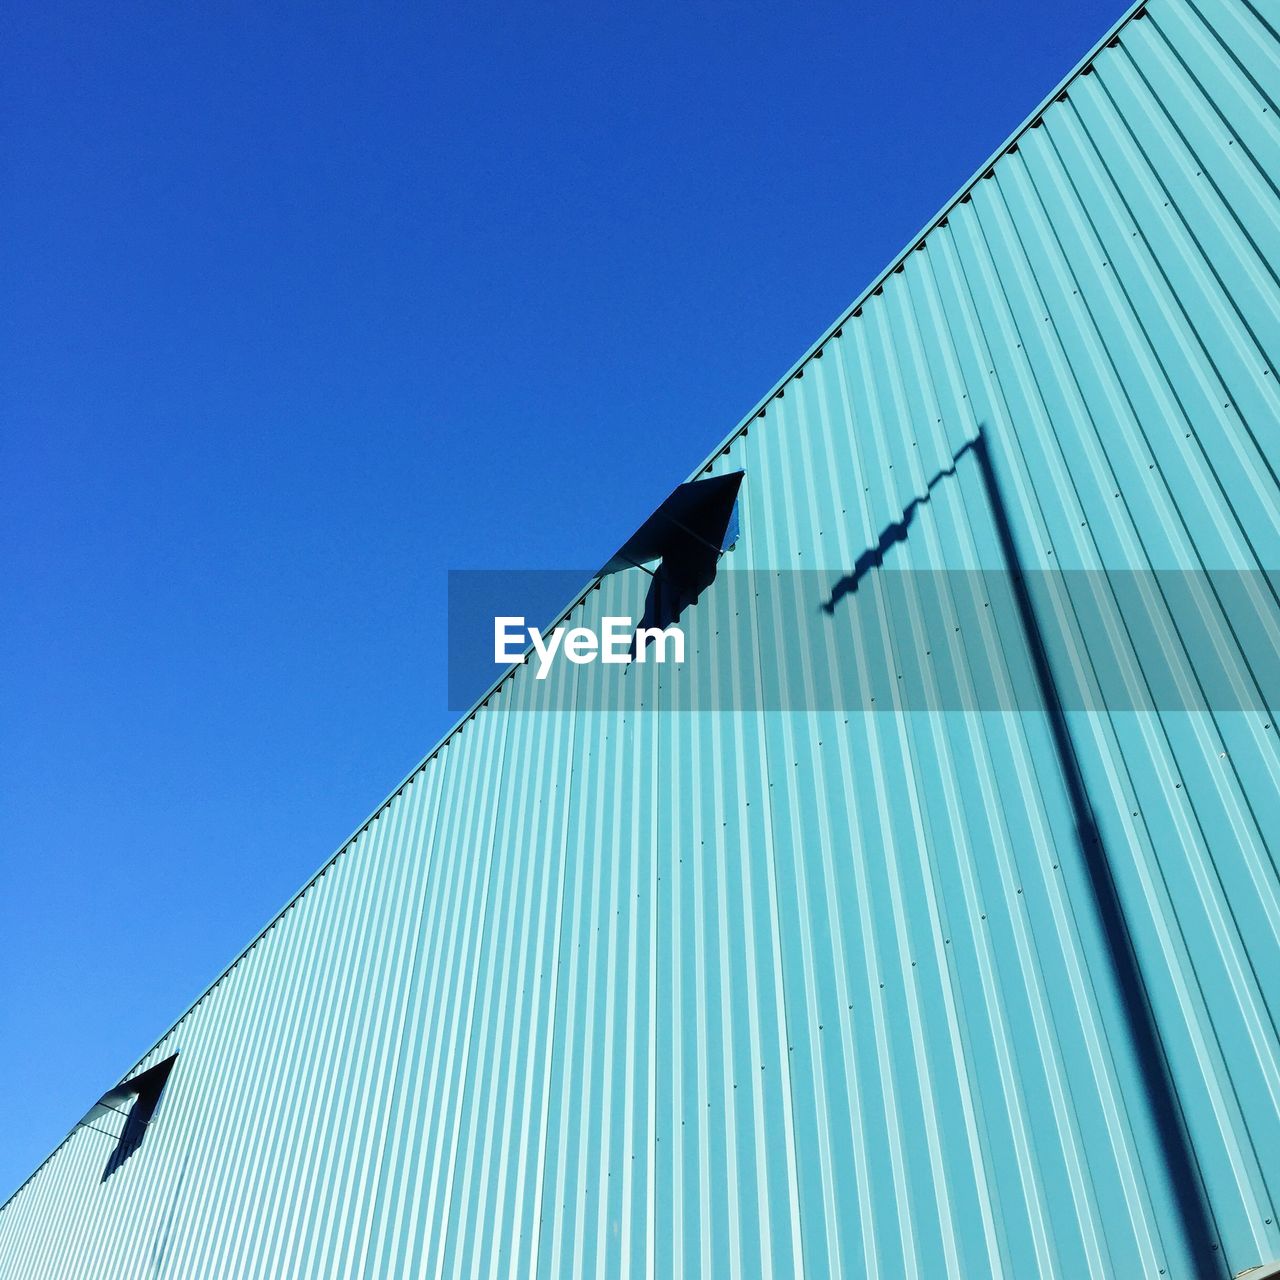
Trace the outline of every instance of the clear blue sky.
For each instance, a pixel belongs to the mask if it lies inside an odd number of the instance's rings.
[[[358,5],[68,6],[53,1],[8,6],[1,57],[0,418],[0,1095],[7,1100],[0,1144],[0,1199],[21,1181],[446,730],[444,595],[448,568],[599,564],[618,546],[1121,13],[1119,0],[1040,6],[1007,0],[784,5]]]

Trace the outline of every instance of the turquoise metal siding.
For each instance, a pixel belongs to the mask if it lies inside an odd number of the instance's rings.
[[[1274,1015],[1280,1003],[1280,746],[1266,710],[1093,712],[699,710],[636,682],[636,706],[592,710],[597,667],[581,667],[575,709],[526,713],[537,688],[519,669],[458,726],[139,1065],[180,1054],[146,1144],[104,1182],[108,1139],[79,1126],[0,1213],[0,1276],[586,1275],[1226,1276],[1280,1255],[1280,1047]],[[744,471],[741,538],[726,567],[841,574],[910,512],[910,531],[885,551],[885,569],[1001,571],[1012,547],[1033,567],[1264,570],[1280,567],[1276,348],[1280,341],[1276,11],[1240,0],[1155,0],[1125,22],[715,453],[710,472]],[[736,627],[787,627],[737,598],[744,576],[724,572],[688,619],[707,673]],[[870,574],[859,606],[882,616],[887,649],[930,679],[921,608],[885,605],[883,574]],[[986,680],[1010,679],[977,601],[955,601],[954,653]],[[1150,654],[1122,647],[1067,655],[1140,686]],[[574,621],[616,611],[635,584],[613,574],[574,604]],[[1224,646],[1238,643],[1209,600],[1204,609]],[[1160,642],[1175,645],[1187,619],[1170,616]],[[666,714],[642,713],[640,699],[666,696]]]

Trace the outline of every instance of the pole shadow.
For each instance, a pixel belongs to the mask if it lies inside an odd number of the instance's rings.
[[[1074,833],[1133,1053],[1141,1077],[1145,1101],[1179,1217],[1176,1227],[1196,1276],[1225,1275],[1226,1267],[1197,1159],[1113,869],[1113,863],[1094,810],[1009,515],[1001,484],[993,462],[985,427],[980,427],[975,437],[955,452],[951,464],[929,481],[924,494],[907,505],[900,520],[886,527],[873,547],[859,555],[852,571],[837,581],[821,608],[832,615],[839,601],[856,590],[868,573],[881,566],[888,550],[905,539],[909,526],[941,480],[956,475],[956,465],[965,454],[973,454],[990,511],[1021,627],[1026,637],[1034,676],[1074,820]]]

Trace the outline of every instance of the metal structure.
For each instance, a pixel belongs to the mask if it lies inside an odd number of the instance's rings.
[[[687,709],[593,704],[587,666],[577,676],[580,706],[529,714],[536,683],[520,668],[491,690],[0,1211],[0,1277],[672,1275],[1225,1277],[1280,1259],[1280,876],[1280,741],[1262,695],[1227,710],[1071,710],[1054,694],[1062,661],[1141,687],[1154,654],[1142,644],[1056,653],[1030,642],[1041,711]],[[1280,48],[1276,9],[1258,0],[1152,0],[1126,17],[717,450],[699,476],[742,472],[740,538],[725,565],[862,578],[832,609],[875,601],[883,568],[1010,573],[1030,568],[1234,571],[1273,596],[1280,557],[1280,285]],[[727,572],[707,587],[688,620],[708,654],[747,617]],[[1209,598],[1198,617],[1264,686],[1277,636],[1250,643]],[[1003,679],[981,612],[956,603],[952,654]],[[909,603],[886,613],[886,648],[928,675],[931,658]],[[591,582],[568,616],[599,617],[638,568]],[[1015,615],[1030,634],[1040,613],[1074,606],[1015,589]],[[1157,643],[1178,646],[1193,620],[1173,614]]]

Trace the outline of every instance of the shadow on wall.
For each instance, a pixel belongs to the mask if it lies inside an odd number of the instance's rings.
[[[856,592],[860,584],[869,572],[883,565],[885,556],[894,545],[905,541],[909,527],[921,506],[930,500],[933,491],[944,479],[955,476],[958,461],[975,448],[984,439],[980,430],[978,437],[962,445],[955,453],[949,466],[941,470],[926,483],[924,493],[913,498],[906,506],[899,520],[888,525],[881,533],[875,545],[862,552],[857,558],[852,571],[833,584],[829,598],[820,607],[827,613],[833,615],[839,602],[846,596]]]
[[[880,567],[889,549],[906,539],[910,525],[937,485],[957,473],[957,466],[968,454],[973,457],[991,515],[1035,677],[1074,820],[1076,844],[1091,892],[1092,903],[1125,1019],[1130,1045],[1142,1078],[1149,1116],[1159,1140],[1167,1179],[1177,1208],[1185,1255],[1197,1276],[1225,1273],[1225,1264],[1197,1161],[1114,874],[1112,861],[1096,818],[1032,596],[984,426],[973,437],[956,451],[949,466],[930,479],[923,494],[909,502],[900,519],[885,528],[874,545],[857,557],[853,569],[835,583],[821,609],[832,616],[840,602],[855,591],[870,572]]]

